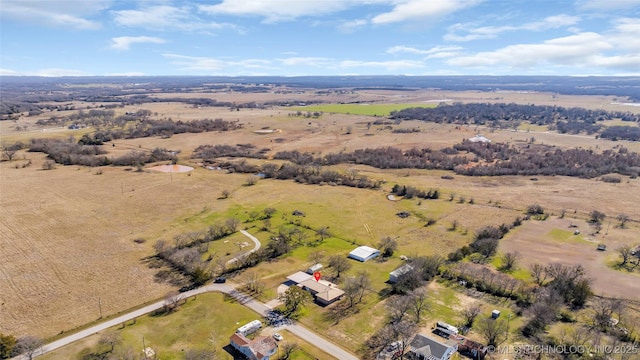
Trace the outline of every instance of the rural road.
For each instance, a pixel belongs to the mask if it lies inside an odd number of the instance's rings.
[[[261,242],[254,236],[245,230],[240,230],[241,233],[252,240],[255,244],[255,247],[251,250],[246,253],[242,254],[227,261],[227,265],[232,263],[238,260],[243,257],[247,256],[252,253],[260,249],[261,247]]]
[[[162,300],[118,317],[96,325],[47,344],[42,347],[34,353],[34,357],[42,355],[69,344],[94,334],[138,317],[152,312],[161,308],[165,305],[165,301]],[[236,290],[236,284],[225,284],[212,284],[182,293],[181,296],[185,299],[192,296],[209,292],[221,292],[233,297],[241,304],[264,316],[273,309],[247,295]],[[306,341],[334,357],[341,360],[358,360],[358,358],[336,345],[300,325],[290,324],[283,327],[295,335]],[[12,360],[27,360],[27,356],[22,355],[12,358]]]

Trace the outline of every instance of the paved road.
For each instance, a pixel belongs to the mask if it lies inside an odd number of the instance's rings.
[[[34,357],[50,352],[61,347],[82,339],[96,333],[146,314],[150,313],[161,308],[165,305],[165,301],[162,300],[118,317],[104,322],[65,337],[45,345],[36,352]],[[223,284],[212,284],[195,289],[187,292],[181,293],[182,298],[185,298],[209,292],[221,292],[229,295],[233,297],[241,304],[253,310],[262,316],[267,315],[272,309],[264,304],[243,293],[236,290],[236,284],[228,283]],[[299,325],[291,324],[283,326],[295,335],[315,346],[325,352],[341,360],[357,360],[357,358],[343,349],[305,328]],[[27,356],[18,356],[11,359],[14,360],[27,360]]]
[[[261,242],[254,236],[245,230],[240,230],[241,233],[252,240],[255,244],[255,247],[251,250],[246,253],[240,255],[227,261],[227,265],[228,265],[235,262],[239,259],[248,255],[260,249],[261,247]]]

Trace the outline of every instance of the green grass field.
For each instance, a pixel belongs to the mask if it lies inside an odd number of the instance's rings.
[[[183,358],[183,352],[189,349],[212,346],[209,340],[213,336],[219,360],[234,358],[221,348],[229,344],[229,337],[235,332],[236,328],[252,320],[260,318],[257,314],[223,294],[217,293],[209,293],[190,298],[176,312],[166,315],[146,315],[122,325],[117,326],[111,329],[119,334],[123,341],[115,350],[133,348],[137,352],[142,349],[143,339],[145,346],[150,347],[155,350],[158,358],[169,360]],[[42,357],[42,359],[78,359],[82,356],[99,350],[97,344],[100,334],[96,334],[57,350]]]
[[[431,108],[437,106],[436,104],[428,103],[393,104],[373,104],[363,103],[361,104],[335,104],[319,105],[300,107],[292,107],[293,110],[315,112],[336,113],[357,115],[380,116],[389,116],[392,111],[396,111],[408,108],[419,107]]]

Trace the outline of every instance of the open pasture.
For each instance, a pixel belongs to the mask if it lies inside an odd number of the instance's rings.
[[[434,107],[438,104],[428,103],[397,103],[393,104],[371,103],[358,103],[356,104],[337,104],[317,105],[313,105],[302,107],[292,107],[293,110],[313,112],[322,112],[348,114],[359,115],[364,115],[378,117],[382,117],[389,116],[392,111],[396,111],[408,108],[419,107]]]
[[[328,253],[345,254],[358,244],[376,245],[382,235],[398,236],[398,255],[445,254],[469,242],[479,227],[511,222],[531,204],[538,203],[555,217],[565,208],[568,216],[582,222],[593,209],[604,212],[612,222],[606,239],[596,238],[613,245],[638,238],[637,205],[640,201],[640,181],[626,178],[619,184],[565,177],[538,177],[535,181],[527,177],[463,177],[443,171],[409,170],[382,170],[360,165],[338,166],[338,170],[356,169],[360,174],[385,181],[380,191],[342,187],[302,185],[289,181],[261,180],[254,186],[244,186],[247,176],[200,168],[191,156],[192,150],[203,144],[252,144],[259,148],[268,148],[268,155],[281,150],[311,151],[320,154],[383,146],[441,148],[480,133],[497,142],[524,142],[535,136],[535,142],[564,148],[581,147],[598,151],[622,145],[633,151],[640,151],[640,143],[614,142],[586,137],[531,131],[504,131],[417,122],[403,122],[400,127],[420,127],[420,133],[398,134],[379,126],[366,126],[377,118],[362,115],[324,114],[317,119],[291,116],[292,108],[257,109],[195,108],[176,103],[155,103],[127,107],[118,111],[147,109],[172,119],[220,118],[242,122],[245,128],[226,133],[179,134],[166,139],[156,138],[122,139],[104,146],[113,155],[159,147],[181,151],[179,163],[197,168],[188,174],[168,174],[113,167],[99,169],[59,165],[52,171],[42,171],[43,154],[21,152],[13,162],[0,162],[0,282],[1,294],[0,330],[20,336],[30,334],[49,337],[99,318],[99,302],[106,316],[164,296],[172,287],[154,281],[154,272],[142,259],[153,254],[152,244],[159,239],[170,241],[178,234],[205,230],[211,223],[235,216],[246,221],[249,210],[275,207],[278,217],[299,209],[307,214],[301,221],[312,228],[328,225],[335,236],[318,247]],[[520,248],[534,254],[539,240],[552,242],[550,222],[529,222],[503,239],[501,252]],[[605,265],[606,259],[568,248],[548,246],[557,253],[565,250],[568,261],[594,263],[587,271],[608,274],[601,282],[595,281],[596,290],[606,294],[610,283],[627,279]],[[275,285],[289,273],[309,266],[306,257],[313,248],[303,247],[278,262],[278,266],[263,263],[257,268],[272,278]],[[440,191],[441,199],[388,201],[386,196],[395,183]],[[381,102],[401,99],[411,104],[432,99],[441,92],[424,92],[405,98],[381,91],[361,95]],[[11,129],[15,124],[0,122],[0,140],[3,145],[18,139],[28,140],[31,133]],[[368,267],[379,289],[389,270],[400,264],[396,256],[387,262]],[[614,229],[617,214],[630,215],[629,229]],[[262,241],[268,241],[270,233],[257,231],[258,222],[243,224]],[[466,92],[457,95],[471,101],[483,101],[492,94]],[[533,94],[516,94],[509,100],[534,101]],[[15,169],[23,156],[33,162],[32,167]],[[612,286],[612,295],[631,292],[622,287]],[[252,131],[267,128],[282,131],[263,135]],[[412,214],[403,220],[394,215],[401,210]],[[231,192],[229,199],[218,199],[223,189]],[[437,224],[424,228],[427,218],[436,218]],[[273,220],[272,232],[287,219]],[[543,259],[545,255],[533,255],[523,262]],[[64,129],[59,136],[80,135]],[[451,98],[455,93],[441,93],[443,98]],[[442,175],[453,175],[453,180],[441,179]],[[454,221],[459,225],[454,231],[449,229]],[[360,264],[350,271],[361,270]]]

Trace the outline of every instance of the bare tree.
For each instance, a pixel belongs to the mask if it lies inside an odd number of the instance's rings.
[[[42,168],[44,170],[51,170],[56,168],[56,164],[55,162],[51,160],[48,160],[43,163]]]
[[[334,255],[328,258],[328,265],[333,269],[336,278],[339,278],[342,273],[350,269],[352,265],[346,257],[339,255]]]
[[[247,271],[242,278],[242,281],[247,290],[253,292],[257,294],[261,294],[264,290],[265,286],[264,282],[261,279],[259,274],[255,271]]]
[[[621,245],[617,250],[622,259],[620,265],[623,266],[627,264],[631,255],[631,251],[632,251],[631,247],[627,245]]]
[[[286,360],[290,358],[294,351],[295,352],[298,348],[299,350],[299,345],[296,343],[288,342],[284,342],[281,347],[282,351],[282,353],[279,359]]]
[[[399,341],[400,347],[399,352],[404,353],[409,346],[410,340],[415,334],[417,326],[414,322],[406,320],[389,325],[393,331],[394,337]]]
[[[313,251],[315,252],[311,252],[308,256],[308,259],[312,264],[313,265],[320,263],[324,260],[325,256],[325,255],[324,251]]]
[[[472,327],[475,320],[478,315],[480,314],[481,310],[481,304],[477,302],[472,304],[468,307],[463,310],[462,314],[465,320],[465,325],[469,327]]]
[[[316,230],[316,234],[320,237],[321,241],[324,241],[325,238],[330,236],[329,229],[327,226],[322,226]]]
[[[481,320],[477,329],[482,336],[487,340],[488,345],[495,346],[501,343],[506,340],[507,334],[507,324],[504,320],[498,319],[485,318]]]
[[[237,230],[238,225],[239,227],[240,222],[239,218],[231,217],[225,220],[225,226],[230,233],[235,233]]]
[[[397,323],[402,321],[412,308],[412,300],[409,296],[403,295],[394,295],[387,300],[386,308],[390,318],[390,323]]]
[[[10,147],[7,147],[3,148],[3,153],[6,158],[11,162],[17,151],[17,150]]]
[[[530,272],[536,283],[541,286],[544,282],[546,279],[548,275],[544,266],[538,263],[533,263],[530,268]]]
[[[600,223],[606,218],[606,214],[597,210],[592,210],[589,215],[590,217],[590,222],[595,223]]]
[[[515,251],[514,252],[510,252],[503,255],[502,260],[502,266],[501,268],[506,271],[510,271],[514,268],[517,261],[520,257],[520,256],[519,252]]]
[[[164,310],[169,313],[175,311],[178,307],[183,297],[183,295],[177,291],[171,291],[165,296],[164,305]]]
[[[247,186],[251,186],[255,185],[258,182],[259,178],[259,177],[255,175],[251,175],[247,177],[245,185],[246,184]]]
[[[392,256],[394,252],[397,248],[398,244],[396,240],[389,236],[384,236],[381,240],[379,244],[379,248],[381,249],[382,255],[384,257],[388,257]]]
[[[108,330],[101,335],[99,340],[99,344],[106,345],[110,347],[111,354],[114,350],[115,346],[119,344],[122,340],[120,333],[117,332],[113,330]]]
[[[346,299],[349,301],[349,306],[350,308],[357,304],[361,302],[363,298],[367,291],[371,290],[371,282],[367,273],[365,272],[361,272],[354,276],[350,276],[346,278],[344,284],[343,289],[345,292]]]
[[[616,218],[619,222],[619,228],[625,228],[626,224],[629,220],[629,218],[628,216],[624,214],[621,214],[616,217]]]
[[[41,347],[44,345],[44,341],[40,338],[35,336],[24,336],[26,337],[19,338],[14,348],[14,349],[18,354],[22,354],[24,356],[29,360],[31,360],[35,357],[41,355],[42,351]]]
[[[223,189],[225,190],[222,190],[220,198],[222,199],[226,199],[230,196],[231,192],[227,189]]]
[[[272,207],[268,207],[264,209],[263,212],[266,219],[270,219],[276,212],[277,210],[274,208]]]
[[[427,300],[427,291],[423,288],[417,288],[411,291],[410,291],[408,295],[411,300],[412,311],[416,319],[416,323],[419,324],[420,322],[422,313],[426,310],[428,305]]]

